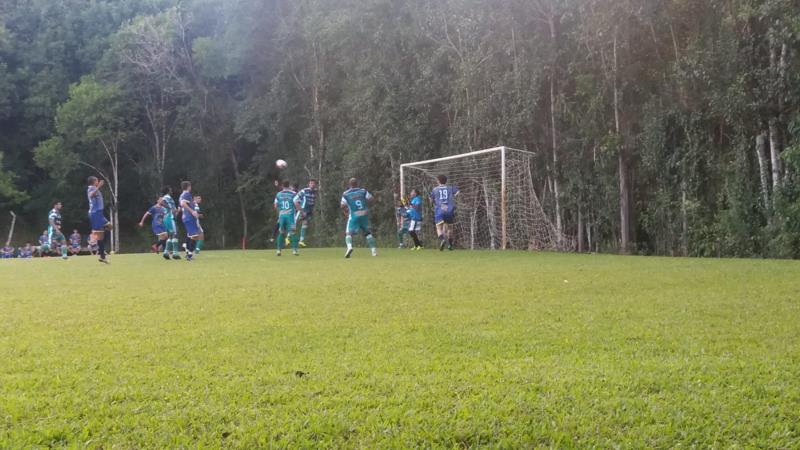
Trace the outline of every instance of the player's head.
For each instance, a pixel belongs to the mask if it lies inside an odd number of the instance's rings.
[[[196,204],[200,204],[202,202],[202,198],[201,195],[197,194],[199,195],[194,195],[193,200]]]
[[[186,192],[191,192],[192,188],[192,185],[190,181],[182,181],[181,184],[181,189]]]
[[[73,229],[73,234],[78,234],[78,230],[77,229]]]
[[[313,179],[310,179],[308,183],[308,187],[313,190],[316,189],[317,184],[317,180]]]
[[[296,191],[298,190],[298,186],[297,183],[291,183],[290,188],[292,191]]]
[[[446,184],[448,179],[446,175],[442,174],[441,174],[437,176],[437,180],[440,185],[442,185]]]
[[[409,192],[409,197],[412,198],[419,196],[419,191],[416,189],[412,189],[410,193]]]
[[[350,188],[354,188],[358,187],[358,183],[359,185],[357,178],[354,177],[349,179],[348,184]]]
[[[62,209],[62,203],[60,201],[56,201],[53,205],[53,209],[58,210]]]
[[[89,186],[96,186],[98,182],[98,178],[94,176],[90,176],[87,178],[87,182]]]
[[[162,186],[161,192],[162,196],[165,195],[170,195],[172,194],[172,190],[171,186],[164,186],[163,188]]]
[[[288,180],[284,180],[281,184],[282,188],[285,189],[289,189],[291,185],[290,181]]]

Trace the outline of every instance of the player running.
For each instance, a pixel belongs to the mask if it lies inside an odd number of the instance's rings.
[[[455,218],[455,212],[456,204],[455,199],[459,192],[458,188],[447,184],[447,176],[442,174],[437,177],[438,186],[434,187],[430,195],[434,205],[436,229],[439,240],[439,250],[443,251],[446,245],[450,251],[453,249],[453,233],[452,228]]]
[[[160,247],[166,248],[169,237],[165,224],[165,218],[168,213],[168,209],[164,204],[163,196],[157,200],[156,204],[149,208],[143,215],[138,225],[140,228],[144,226],[144,222],[149,215],[151,218],[151,228],[158,241],[157,246]],[[162,257],[167,260],[171,260],[166,250],[162,255]]]
[[[410,203],[406,211],[406,214],[410,220],[409,225],[409,234],[412,238],[414,242],[413,250],[421,250],[423,247],[418,235],[422,228],[422,222],[423,218],[422,213],[422,198],[417,190],[413,189],[410,194]]]
[[[168,235],[163,252],[165,259],[171,254],[173,259],[181,259],[179,252],[179,242],[177,232],[176,216],[178,212],[178,209],[172,195],[173,192],[171,186],[166,186],[162,188],[162,198],[164,207],[167,208],[167,213],[164,217],[164,227]]]
[[[197,241],[201,241],[205,238],[199,224],[198,219],[199,214],[195,210],[195,205],[193,197],[191,193],[192,186],[190,181],[183,181],[181,184],[182,192],[179,199],[183,223],[187,233],[186,250],[186,257],[187,261],[192,261]]]
[[[349,181],[349,189],[343,193],[340,203],[342,209],[348,219],[346,231],[346,241],[347,249],[345,254],[345,258],[350,258],[353,251],[353,237],[359,230],[363,231],[367,242],[371,250],[372,256],[377,256],[376,241],[370,230],[369,223],[369,205],[373,200],[373,196],[365,189],[358,186],[358,180],[352,177]]]
[[[72,255],[76,255],[80,253],[81,249],[81,242],[82,238],[77,229],[74,229],[72,234],[69,237],[69,253]]]
[[[308,226],[312,220],[314,208],[316,200],[316,180],[310,179],[307,187],[300,190],[294,198],[293,202],[296,208],[297,212],[295,216],[295,226],[300,223],[300,231],[299,246],[306,247],[304,239]]]
[[[62,220],[61,212],[62,202],[56,202],[53,206],[48,215],[48,221],[49,223],[47,231],[48,237],[47,241],[43,246],[42,252],[44,253],[48,252],[57,245],[60,251],[62,259],[68,259],[68,253],[66,237],[64,235],[61,230]]]
[[[109,264],[106,255],[106,247],[108,235],[106,231],[112,229],[112,224],[104,217],[104,204],[102,194],[100,190],[104,184],[103,180],[99,180],[94,176],[90,176],[87,180],[88,184],[87,191],[87,196],[89,203],[89,219],[91,230],[91,239],[97,243],[98,247],[99,262]]]
[[[296,209],[295,203],[296,193],[291,189],[289,181],[284,181],[282,185],[283,189],[276,194],[273,205],[278,214],[278,227],[279,233],[277,237],[277,250],[276,255],[281,256],[282,249],[285,243],[284,238],[291,245],[293,255],[299,256],[297,235],[295,235],[296,227],[295,219]]]

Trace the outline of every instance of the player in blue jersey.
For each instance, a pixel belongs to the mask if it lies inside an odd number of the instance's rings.
[[[366,189],[359,187],[357,178],[351,178],[348,183],[349,189],[343,193],[340,203],[340,205],[347,218],[346,237],[346,243],[347,249],[344,257],[349,259],[353,251],[353,235],[357,234],[359,231],[363,231],[367,242],[371,250],[372,256],[377,256],[376,241],[371,232],[369,222],[369,204],[373,201],[373,197]]]
[[[423,218],[422,213],[422,208],[423,204],[422,197],[416,189],[412,189],[409,195],[409,205],[406,211],[406,213],[410,221],[409,224],[409,234],[412,238],[414,242],[413,250],[421,250],[423,247],[418,234],[422,228],[422,222]]]
[[[171,253],[172,259],[181,259],[179,252],[180,248],[178,239],[176,217],[179,211],[173,198],[171,197],[173,192],[171,186],[164,186],[162,189],[162,194],[163,206],[167,209],[167,213],[164,218],[164,226],[168,236],[163,250],[163,254],[166,259]]]
[[[295,256],[299,255],[298,248],[298,240],[295,233],[296,229],[296,224],[295,220],[296,208],[295,202],[296,192],[290,188],[290,184],[287,180],[282,183],[283,189],[276,194],[273,204],[274,208],[278,215],[278,223],[277,250],[276,255],[281,257],[281,251],[287,240],[291,247]]]
[[[166,248],[167,242],[169,236],[165,224],[165,218],[169,212],[166,206],[165,208],[163,197],[157,200],[156,204],[150,207],[143,215],[138,225],[140,228],[144,226],[144,222],[149,215],[151,218],[151,229],[158,241],[157,248]],[[169,260],[170,258],[166,250],[162,255],[164,259]]]
[[[451,251],[453,248],[453,234],[452,230],[455,219],[456,201],[456,197],[459,193],[458,188],[447,184],[447,175],[439,175],[437,178],[438,184],[431,192],[430,196],[434,205],[435,221],[439,243],[439,249],[443,251],[446,245]]]
[[[46,252],[50,251],[49,245],[49,241],[48,232],[46,228],[39,237],[38,240],[39,245],[37,248],[39,257],[44,257]]]
[[[200,227],[198,219],[199,215],[195,210],[195,203],[191,192],[192,186],[190,181],[183,181],[181,184],[182,192],[179,199],[181,211],[182,219],[187,234],[186,249],[186,259],[191,262],[196,248],[196,242],[204,239],[203,231]]]
[[[82,238],[77,229],[74,229],[72,234],[69,237],[69,253],[72,255],[76,255],[80,253],[81,247],[81,242]]]
[[[62,207],[61,202],[55,202],[48,215],[48,227],[47,232],[48,236],[47,241],[44,245],[42,251],[44,253],[48,252],[52,249],[58,248],[63,259],[68,259],[68,251],[66,238],[61,229],[62,221],[61,211]]]
[[[317,183],[315,179],[310,179],[307,187],[300,190],[294,198],[293,202],[297,211],[295,218],[295,223],[300,225],[300,232],[299,245],[306,248],[305,237],[308,226],[312,220],[317,193],[316,188]]]
[[[104,217],[104,203],[102,194],[100,190],[103,186],[104,182],[91,175],[88,179],[87,196],[89,203],[89,218],[91,230],[92,240],[97,242],[99,259],[101,263],[108,263],[106,256],[106,247],[108,236],[107,229],[109,232],[113,225]]]

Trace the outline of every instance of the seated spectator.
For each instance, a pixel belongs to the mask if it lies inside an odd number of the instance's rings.
[[[6,245],[0,249],[0,259],[7,259],[14,258],[15,256],[15,251],[14,247],[9,245]]]
[[[48,254],[49,244],[49,238],[48,231],[44,230],[42,234],[38,239],[39,245],[36,249],[41,257],[45,256],[46,251]]]
[[[25,246],[19,248],[19,258],[32,258],[34,252],[34,248],[30,243],[26,243]]]
[[[69,237],[69,254],[74,255],[80,253],[81,249],[81,237],[76,228]]]
[[[87,240],[87,247],[91,255],[96,255],[98,252],[98,245],[96,241],[91,239],[91,234],[90,236]]]

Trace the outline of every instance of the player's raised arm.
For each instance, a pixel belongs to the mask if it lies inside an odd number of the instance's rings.
[[[144,226],[144,222],[149,215],[150,215],[150,211],[149,210],[145,212],[140,221],[138,225],[140,228]]]
[[[371,204],[372,204],[374,200],[374,196],[368,191],[364,191],[366,192],[365,196],[368,203]]]
[[[345,198],[346,197],[342,197],[340,202],[340,206],[342,211],[346,218],[349,214],[349,210],[347,202]]]

